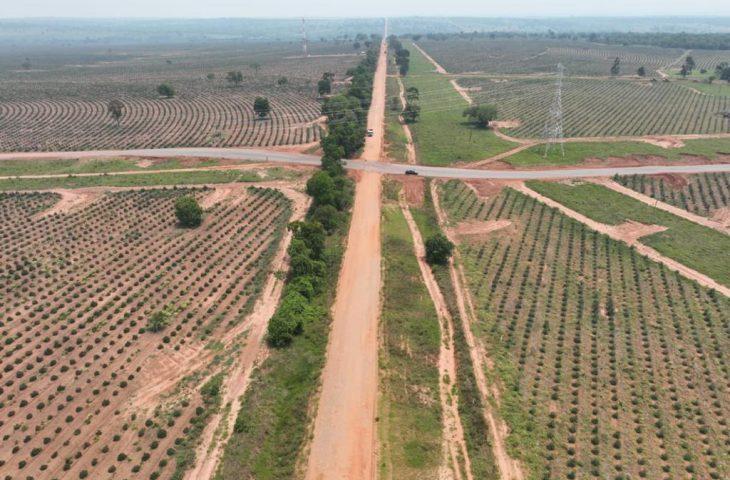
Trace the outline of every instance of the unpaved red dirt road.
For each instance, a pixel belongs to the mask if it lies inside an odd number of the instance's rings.
[[[378,327],[380,307],[381,270],[380,233],[381,177],[379,173],[363,172],[357,181],[351,226],[339,280],[327,353],[327,360],[322,376],[322,386],[306,473],[307,480],[375,479],[376,475],[376,433],[375,424],[378,378]],[[361,159],[366,160],[379,160],[382,150],[387,50],[384,36],[374,80],[372,102],[368,117],[368,128],[375,130],[375,136],[367,138]]]

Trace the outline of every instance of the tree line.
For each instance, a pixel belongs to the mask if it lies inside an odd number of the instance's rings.
[[[320,142],[322,153],[322,168],[307,181],[306,190],[314,201],[305,221],[295,222],[288,226],[293,235],[288,251],[290,258],[290,271],[279,308],[270,321],[267,332],[267,341],[271,347],[285,347],[306,330],[307,324],[328,313],[320,298],[332,280],[329,266],[333,263],[327,252],[327,238],[347,225],[348,211],[351,207],[354,189],[352,181],[346,177],[342,159],[353,156],[364,144],[367,113],[371,100],[373,79],[378,59],[378,42],[373,41],[364,58],[359,65],[346,72],[353,80],[344,92],[325,99],[322,111],[327,118],[328,133]]]
[[[431,40],[445,40],[453,38],[470,39],[478,38],[505,39],[556,39],[628,46],[633,45],[655,46],[665,48],[724,50],[730,50],[730,33],[692,33],[682,32],[672,33],[650,32],[573,32],[557,33],[550,31],[546,32],[475,32],[418,34],[407,36],[416,40],[424,36]]]
[[[392,35],[388,37],[389,49],[394,53],[395,61],[399,68],[399,72],[401,76],[406,76],[409,70],[410,56],[410,51],[404,48],[397,36]]]

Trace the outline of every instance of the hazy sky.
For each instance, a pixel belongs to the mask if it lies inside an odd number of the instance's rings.
[[[315,17],[424,15],[525,16],[577,16],[584,15],[619,16],[642,15],[730,15],[730,1],[726,0],[455,0],[360,0],[353,2],[346,0],[116,0],[0,0],[0,17],[160,17],[291,17],[306,16]]]

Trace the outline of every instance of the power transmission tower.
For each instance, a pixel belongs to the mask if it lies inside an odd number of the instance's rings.
[[[544,156],[545,158],[556,144],[559,145],[561,154],[564,158],[563,116],[562,101],[562,95],[564,72],[564,67],[560,62],[557,66],[556,90],[553,102],[550,109],[548,118],[545,125],[543,137],[546,140]]]
[[[309,57],[308,42],[306,26],[306,20],[302,17],[301,28],[302,41],[303,55],[305,57]]]

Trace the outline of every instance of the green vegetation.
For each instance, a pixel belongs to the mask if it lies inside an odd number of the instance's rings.
[[[159,332],[168,326],[172,315],[168,310],[162,310],[153,313],[148,320],[146,330],[154,333]]]
[[[499,474],[493,457],[488,426],[484,419],[481,398],[474,375],[473,366],[464,334],[462,323],[456,303],[456,296],[450,275],[448,265],[432,265],[432,271],[447,303],[448,308],[454,320],[454,335],[455,355],[457,362],[457,377],[455,381],[455,393],[459,399],[459,411],[474,478],[489,480],[499,480]],[[423,207],[411,207],[411,212],[422,236],[427,239],[441,233],[427,180]]]
[[[190,160],[174,158],[163,160],[156,160],[148,167],[142,166],[140,160],[129,158],[100,158],[96,159],[44,159],[22,160],[0,160],[0,176],[50,175],[96,173],[108,173],[124,171],[168,170],[186,168],[216,166],[222,164],[221,160],[215,159],[198,159]],[[249,163],[244,161],[239,164]]]
[[[191,228],[198,227],[202,222],[203,210],[195,198],[191,196],[184,196],[177,199],[174,204],[176,216],[180,225],[186,228]]]
[[[545,156],[545,145],[540,145],[529,148],[502,160],[516,167],[546,166],[577,165],[590,158],[605,159],[612,157],[626,157],[634,155],[641,155],[662,157],[669,161],[676,161],[681,160],[683,155],[690,155],[703,156],[709,159],[714,159],[719,154],[730,152],[730,139],[724,138],[713,139],[685,140],[685,147],[665,149],[661,147],[642,142],[570,142],[564,144],[565,157],[561,155],[560,150],[554,148]]]
[[[434,72],[434,67],[416,48],[411,46],[410,65],[409,74],[403,80],[407,88],[414,87],[418,89],[421,109],[419,121],[410,126],[419,162],[426,165],[444,166],[459,162],[464,162],[480,160],[506,151],[513,147],[513,143],[503,140],[496,136],[493,131],[474,127],[467,122],[462,116],[464,109],[469,106],[451,84],[448,77]]]
[[[631,220],[645,224],[666,226],[668,230],[644,237],[640,241],[666,256],[702,273],[725,285],[730,285],[730,258],[727,254],[730,249],[730,237],[719,232],[657,209],[602,186],[594,184],[569,185],[550,182],[527,182],[530,188],[563,204],[567,207],[602,223],[613,225],[617,225]]]
[[[168,84],[160,84],[157,88],[156,90],[158,94],[167,98],[171,98],[174,97],[176,92],[172,86]]]
[[[469,107],[464,110],[463,115],[464,117],[468,117],[471,123],[478,128],[488,128],[491,122],[497,118],[498,111],[496,105],[482,104],[484,105],[474,105]]]
[[[382,220],[382,244],[384,271],[383,286],[384,297],[381,318],[382,343],[379,368],[381,372],[381,397],[379,409],[379,433],[381,441],[381,477],[386,478],[411,479],[435,478],[442,460],[441,447],[442,428],[439,395],[439,373],[435,361],[439,353],[440,333],[438,319],[430,296],[423,283],[408,226],[398,205],[390,202],[384,208]]]
[[[0,179],[0,190],[32,190],[56,188],[79,188],[100,186],[105,187],[119,187],[179,185],[210,184],[240,182],[257,182],[262,180],[262,172],[266,172],[264,177],[268,180],[295,178],[301,174],[282,168],[269,168],[271,169],[238,171],[233,170],[182,172],[146,173],[118,175],[80,176],[70,175],[66,177],[44,178],[16,178]]]
[[[715,386],[727,377],[727,299],[641,256],[637,251],[591,229],[528,197],[508,188],[481,201],[463,182],[450,181],[442,189],[441,202],[451,221],[510,221],[508,228],[462,239],[458,247],[478,316],[473,328],[496,366],[486,373],[503,385],[499,412],[509,425],[508,449],[526,465],[529,479],[552,478],[664,478],[695,471],[698,478],[727,478],[727,466],[720,451],[728,438],[723,428],[706,427],[724,419],[727,403]]]
[[[426,240],[425,244],[426,252],[426,260],[431,265],[446,265],[451,257],[455,245],[442,233],[437,233]]]
[[[399,95],[398,79],[392,77],[388,77],[386,87],[386,97],[388,99],[387,111],[385,117],[385,136],[384,140],[388,158],[399,163],[406,163],[408,160],[407,139],[398,116],[403,107]]]
[[[264,97],[256,97],[253,104],[253,109],[255,114],[260,118],[264,118],[268,116],[271,112],[271,108],[270,103],[268,99]]]

